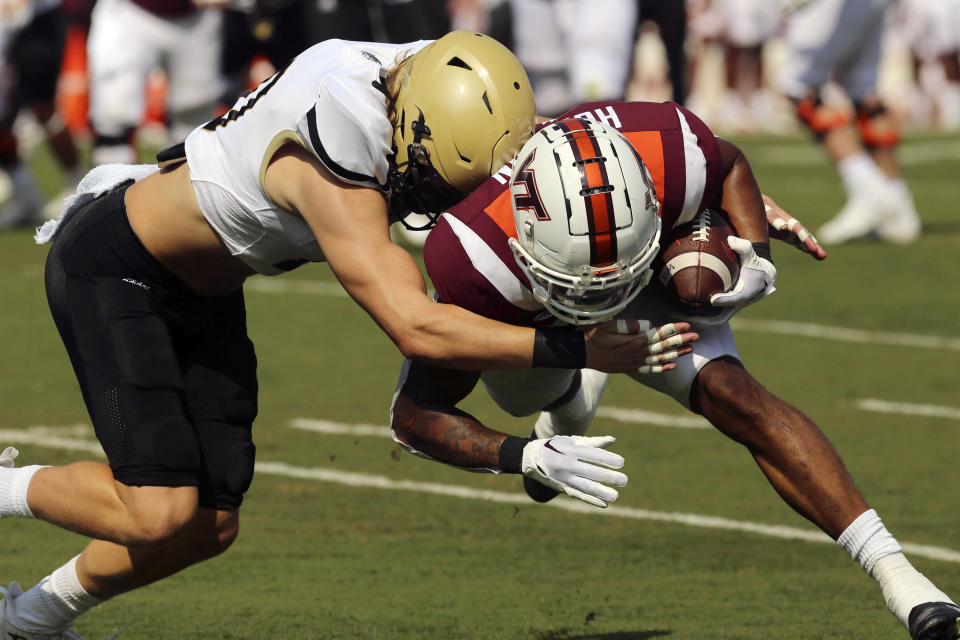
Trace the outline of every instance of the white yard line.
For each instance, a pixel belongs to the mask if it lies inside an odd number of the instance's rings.
[[[348,424],[316,419],[296,418],[289,423],[290,426],[297,429],[319,433],[344,435],[391,437],[390,428],[382,425],[354,424]]]
[[[684,429],[709,429],[713,427],[703,418],[690,414],[684,415],[666,414],[643,410],[612,407],[599,407],[595,415],[623,422]],[[339,435],[390,437],[390,427],[364,424],[348,424],[323,420],[303,418],[295,418],[289,424],[292,428],[319,433]]]
[[[734,318],[731,323],[734,330],[747,331],[799,336],[865,344],[875,344],[919,348],[960,351],[960,338],[940,336],[863,330],[834,326],[788,321],[743,319]]]
[[[862,410],[883,413],[925,417],[944,418],[954,420],[960,420],[960,408],[934,405],[899,402],[893,402],[879,399],[867,398],[854,401],[853,406]]]
[[[260,461],[256,463],[256,473],[340,484],[346,486],[407,491],[465,499],[481,500],[530,506],[530,499],[524,494],[474,489],[462,486],[391,479],[387,477],[335,469],[297,467],[281,462]],[[823,533],[807,529],[742,521],[713,516],[675,512],[662,512],[615,506],[602,510],[565,497],[559,497],[545,506],[571,512],[648,521],[659,521],[709,529],[730,530],[777,538],[825,543],[834,543]],[[48,435],[45,429],[29,430],[0,430],[0,444],[28,444],[56,449],[90,452],[103,456],[99,443],[88,440]],[[960,551],[941,547],[900,542],[905,551],[916,556],[960,564]],[[360,425],[381,431],[385,428]],[[310,421],[318,424],[326,421]]]

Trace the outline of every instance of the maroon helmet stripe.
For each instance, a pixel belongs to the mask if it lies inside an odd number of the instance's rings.
[[[686,158],[684,148],[683,133],[678,129],[661,131],[664,172],[664,192],[661,198],[662,210],[669,211],[682,212],[686,196]],[[671,228],[676,221],[675,219],[664,219],[665,228]]]
[[[600,267],[615,263],[617,254],[616,225],[612,196],[608,191],[585,196],[584,200],[587,216],[591,256],[590,260],[591,266]],[[572,143],[571,147],[576,162],[602,157],[599,146],[593,132],[585,127],[580,120],[565,120],[556,123],[568,136]],[[578,164],[582,189],[586,190],[610,184],[604,161]]]

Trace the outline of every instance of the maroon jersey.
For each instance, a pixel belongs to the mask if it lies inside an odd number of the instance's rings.
[[[480,315],[517,325],[536,326],[553,323],[554,319],[532,295],[527,279],[516,262],[508,243],[510,237],[516,237],[509,186],[511,167],[507,165],[443,215],[428,237],[424,249],[425,265],[441,302],[455,304]],[[674,103],[622,102],[593,102],[577,107],[557,118],[582,118],[602,122],[619,130],[637,150],[651,174],[661,205],[660,213],[664,232],[690,220],[717,198],[723,178],[717,141],[710,129],[690,111]]]

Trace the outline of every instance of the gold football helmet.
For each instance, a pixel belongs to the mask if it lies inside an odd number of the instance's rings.
[[[403,63],[390,91],[394,98],[394,159],[389,180],[392,191],[391,212],[400,221],[410,212],[425,213],[431,220],[424,228],[432,227],[437,216],[506,164],[533,133],[535,124],[534,96],[528,78],[518,59],[503,45],[489,36],[467,31],[453,31],[428,45]]]

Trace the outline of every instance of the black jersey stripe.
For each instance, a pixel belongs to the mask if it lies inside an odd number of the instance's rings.
[[[319,136],[317,119],[318,120],[316,105],[307,115],[308,132],[311,144],[318,157],[327,168],[338,177],[347,181],[359,183],[366,182],[371,182],[375,184],[380,184],[375,177],[367,175],[347,169],[333,160],[326,151]]]

